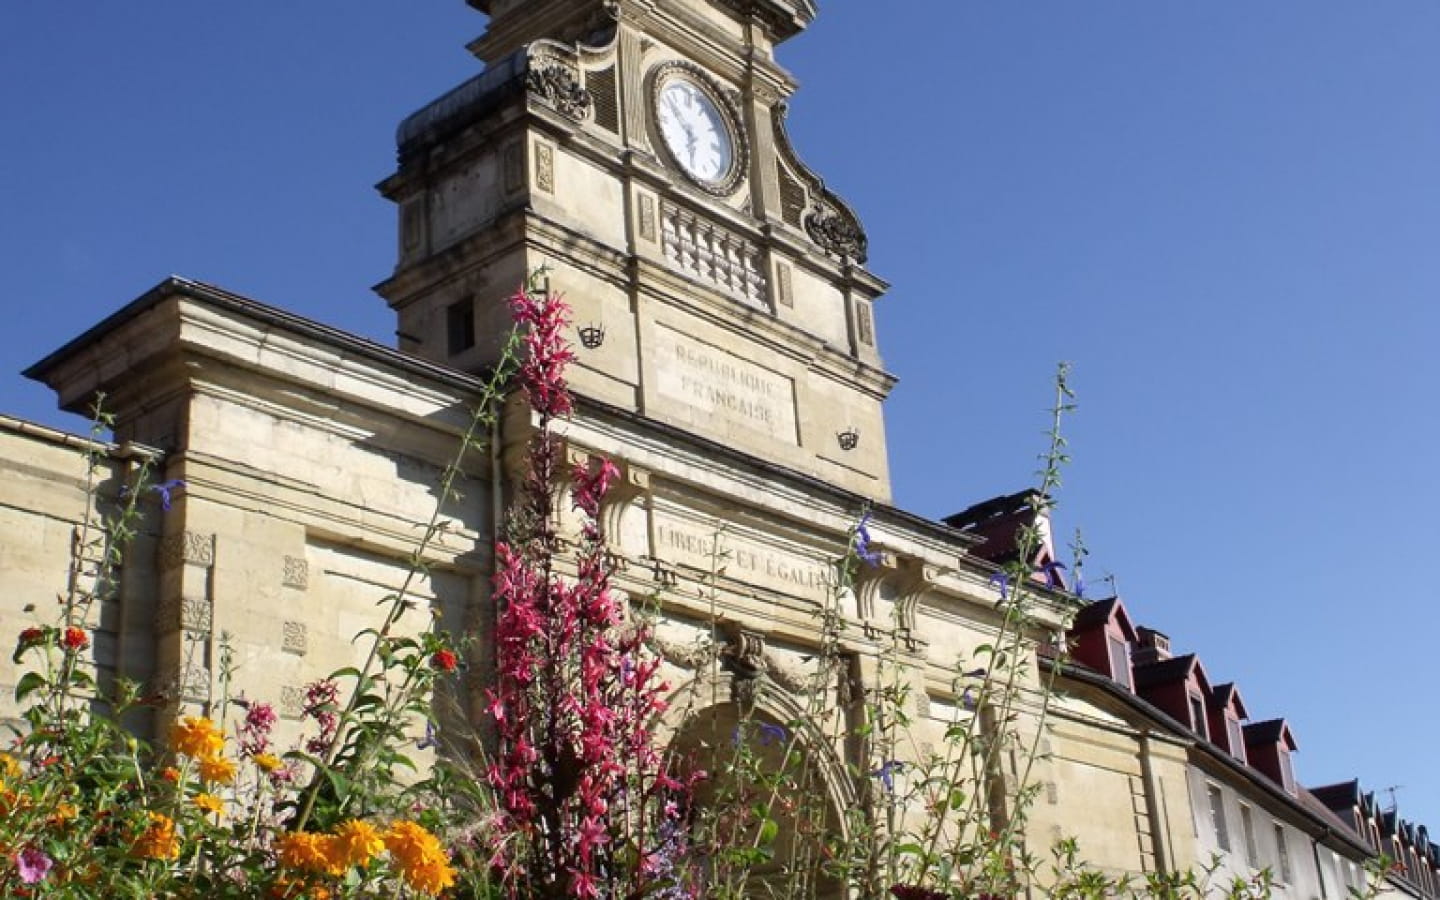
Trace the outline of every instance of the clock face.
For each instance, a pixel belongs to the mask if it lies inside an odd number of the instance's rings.
[[[697,180],[710,183],[720,182],[730,173],[734,162],[734,141],[727,120],[709,94],[690,81],[677,78],[666,82],[658,93],[657,118],[660,131],[669,152],[686,173]]]

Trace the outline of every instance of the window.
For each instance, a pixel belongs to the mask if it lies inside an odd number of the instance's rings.
[[[1231,849],[1223,802],[1223,796],[1221,791],[1217,786],[1211,785],[1207,787],[1212,827],[1216,840],[1217,846],[1222,850],[1227,851]]]
[[[1274,826],[1274,835],[1276,847],[1276,867],[1278,871],[1275,873],[1279,880],[1285,883],[1294,883],[1293,872],[1285,830],[1281,824],[1277,822]]]
[[[1279,761],[1282,778],[1282,783],[1285,790],[1289,793],[1295,794],[1295,783],[1292,763],[1289,750],[1282,746],[1279,749]]]
[[[1245,842],[1246,862],[1252,868],[1260,868],[1260,863],[1251,808],[1243,803],[1239,805],[1243,837]]]
[[[453,356],[470,349],[475,345],[475,318],[474,303],[471,297],[447,306],[446,319],[448,354]]]
[[[1227,716],[1226,721],[1231,755],[1242,762],[1246,761],[1245,745],[1242,726],[1238,719]]]
[[[1195,694],[1190,694],[1189,698],[1192,730],[1204,739],[1209,737],[1206,722],[1205,708],[1203,699]]]
[[[1108,638],[1109,660],[1114,680],[1128,690],[1134,689],[1132,687],[1128,643],[1112,636]]]

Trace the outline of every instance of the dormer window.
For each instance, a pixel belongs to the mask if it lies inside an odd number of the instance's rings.
[[[1242,763],[1246,761],[1245,745],[1242,728],[1240,721],[1232,717],[1226,717],[1226,725],[1231,754]]]
[[[1286,749],[1282,747],[1279,752],[1279,759],[1282,778],[1282,784],[1286,792],[1291,794],[1295,794],[1296,790],[1291,753]]]
[[[1209,735],[1207,726],[1205,706],[1203,698],[1197,694],[1191,693],[1189,697],[1189,701],[1192,730],[1201,737],[1208,739]]]
[[[1108,653],[1113,680],[1128,690],[1133,690],[1128,642],[1110,635],[1108,639]]]

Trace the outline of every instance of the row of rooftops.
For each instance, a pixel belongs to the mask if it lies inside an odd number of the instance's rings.
[[[1213,683],[1196,653],[1173,655],[1167,634],[1134,623],[1118,595],[1088,603],[1077,612],[1068,636],[1069,656],[1065,664],[1101,676],[1111,689],[1139,699],[1174,722],[1171,727],[1192,737],[1250,773],[1259,775],[1311,816],[1348,837],[1350,843],[1399,862],[1401,876],[1428,895],[1440,897],[1440,845],[1431,839],[1427,828],[1401,819],[1396,808],[1381,809],[1373,792],[1363,791],[1358,779],[1307,790],[1297,782],[1291,756],[1299,747],[1284,717],[1253,721],[1235,682]],[[1022,528],[1038,527],[1042,540],[1030,565],[1033,570],[1055,572],[1049,524],[1032,492],[1027,491],[991,499],[944,519],[945,523],[979,539],[969,552],[993,564],[1004,565],[1016,560]]]

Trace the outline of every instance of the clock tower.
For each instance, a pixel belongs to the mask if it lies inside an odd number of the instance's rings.
[[[872,305],[887,286],[866,270],[866,237],[855,214],[803,163],[785,136],[785,103],[797,85],[775,59],[775,48],[809,24],[817,10],[813,0],[468,0],[489,18],[489,29],[468,47],[486,66],[481,73],[407,118],[398,130],[398,170],[379,187],[399,208],[399,263],[378,290],[396,312],[401,349],[474,372],[493,362],[510,319],[504,300],[531,270],[544,266],[573,309],[578,362],[569,373],[574,392],[600,409],[745,455],[880,503],[891,499],[881,404],[893,384],[878,355]]]

